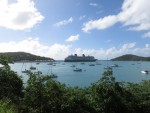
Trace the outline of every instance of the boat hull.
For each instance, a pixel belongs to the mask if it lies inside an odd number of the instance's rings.
[[[95,62],[97,60],[95,59],[93,60],[64,60],[64,62]]]

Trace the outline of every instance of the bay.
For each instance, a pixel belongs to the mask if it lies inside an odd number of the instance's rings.
[[[51,71],[59,77],[55,78],[58,81],[65,84],[70,86],[87,87],[91,85],[93,83],[97,81],[101,78],[103,73],[105,70],[104,68],[108,66],[112,66],[112,65],[116,64],[119,66],[113,68],[113,75],[116,79],[116,80],[121,82],[123,81],[128,82],[132,82],[137,83],[142,81],[143,80],[149,80],[150,78],[150,74],[142,74],[141,72],[142,70],[146,70],[150,71],[150,62],[134,61],[106,61],[88,62],[83,63],[79,62],[69,62],[58,61],[54,62],[57,64],[53,65],[48,65],[48,62],[41,62],[41,63],[37,65],[36,62],[27,62],[26,65],[26,69],[28,69],[32,66],[34,66],[38,69],[35,71],[41,71],[43,75],[51,74],[50,73]],[[20,72],[24,69],[23,64],[24,63],[13,63],[15,64],[10,64],[12,70],[16,71],[17,73],[23,77],[24,82],[26,82],[28,78],[28,75]],[[76,72],[72,70],[75,68],[70,66],[74,65],[77,67],[82,69],[82,72]],[[89,66],[90,64],[94,64],[96,66]]]

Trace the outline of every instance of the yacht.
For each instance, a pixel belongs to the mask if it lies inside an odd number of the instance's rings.
[[[81,72],[83,70],[79,68],[75,68],[74,71],[79,72]]]
[[[148,70],[144,70],[140,72],[144,74],[149,74],[149,71]]]

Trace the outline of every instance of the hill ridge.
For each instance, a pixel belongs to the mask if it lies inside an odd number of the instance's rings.
[[[150,61],[150,57],[145,57],[131,54],[126,54],[112,59],[110,60],[114,61]]]
[[[0,52],[0,57],[2,55],[8,57],[11,61],[15,62],[26,61],[53,61],[54,59],[46,57],[40,56],[35,55],[30,53],[24,52]]]

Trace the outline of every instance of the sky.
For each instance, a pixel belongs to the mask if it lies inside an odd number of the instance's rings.
[[[69,55],[74,54],[82,55],[82,54],[94,56],[97,59],[101,60],[114,58],[126,54],[131,54],[143,56],[150,56],[150,5],[149,0],[84,0],[0,0],[0,52],[27,52],[33,54],[52,58],[56,60],[62,60]]]

